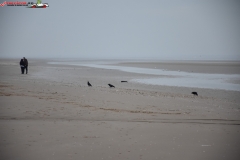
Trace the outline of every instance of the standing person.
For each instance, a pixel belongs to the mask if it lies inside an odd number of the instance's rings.
[[[26,69],[26,75],[28,72],[28,60],[24,57],[23,57],[25,69]]]
[[[25,67],[24,60],[22,58],[20,61],[20,65],[22,74],[24,74]]]

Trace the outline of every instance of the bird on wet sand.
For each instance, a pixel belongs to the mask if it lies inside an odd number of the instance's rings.
[[[92,86],[89,82],[88,80],[88,83],[87,83],[89,87],[93,87]]]
[[[198,96],[198,93],[196,92],[192,92],[193,95]]]
[[[112,87],[114,88],[116,87],[111,84],[108,84],[111,89]]]

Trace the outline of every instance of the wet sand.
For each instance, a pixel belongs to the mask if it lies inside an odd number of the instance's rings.
[[[240,61],[163,61],[159,62],[123,62],[115,65],[121,66],[138,67],[142,68],[163,69],[173,71],[182,71],[186,72],[203,73],[223,74],[240,74]]]
[[[195,88],[157,86],[134,83],[121,83],[120,80],[129,80],[136,78],[149,77],[146,75],[129,73],[113,70],[100,69],[80,66],[52,65],[43,60],[29,60],[29,74],[21,75],[18,60],[0,60],[0,104],[1,108],[0,117],[0,159],[82,159],[86,160],[99,159],[144,159],[148,160],[161,159],[177,160],[196,159],[239,159],[240,134],[240,92],[208,89],[198,89],[199,97],[190,94]],[[113,84],[117,88],[108,88],[107,83]],[[87,87],[87,81],[91,82],[94,87]]]

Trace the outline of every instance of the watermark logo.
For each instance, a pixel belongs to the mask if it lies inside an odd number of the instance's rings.
[[[42,2],[41,0],[37,0],[37,3],[31,2],[20,2],[18,1],[14,2],[6,1],[2,3],[0,3],[1,8],[2,7],[6,5],[7,6],[26,6],[28,8],[44,8],[49,7],[48,3],[42,3]]]

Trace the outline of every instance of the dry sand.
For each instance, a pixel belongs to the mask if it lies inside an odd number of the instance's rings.
[[[223,160],[227,159],[236,160],[240,159],[240,112],[240,92],[220,90],[202,89],[197,89],[199,96],[195,97],[190,94],[195,88],[156,86],[133,83],[120,83],[121,80],[129,80],[133,78],[148,77],[146,75],[127,73],[114,70],[98,69],[94,68],[58,65],[49,65],[43,60],[29,60],[29,74],[21,75],[18,60],[0,60],[0,67],[0,137],[0,159],[9,160],[15,159],[22,160],[29,159],[40,160],[44,159],[57,160],[74,159],[91,160],[96,159],[133,160],[146,159],[144,160],[167,159],[171,160],[214,159]],[[113,83],[117,88],[108,88],[107,83]],[[92,83],[93,87],[87,87],[88,80]]]

